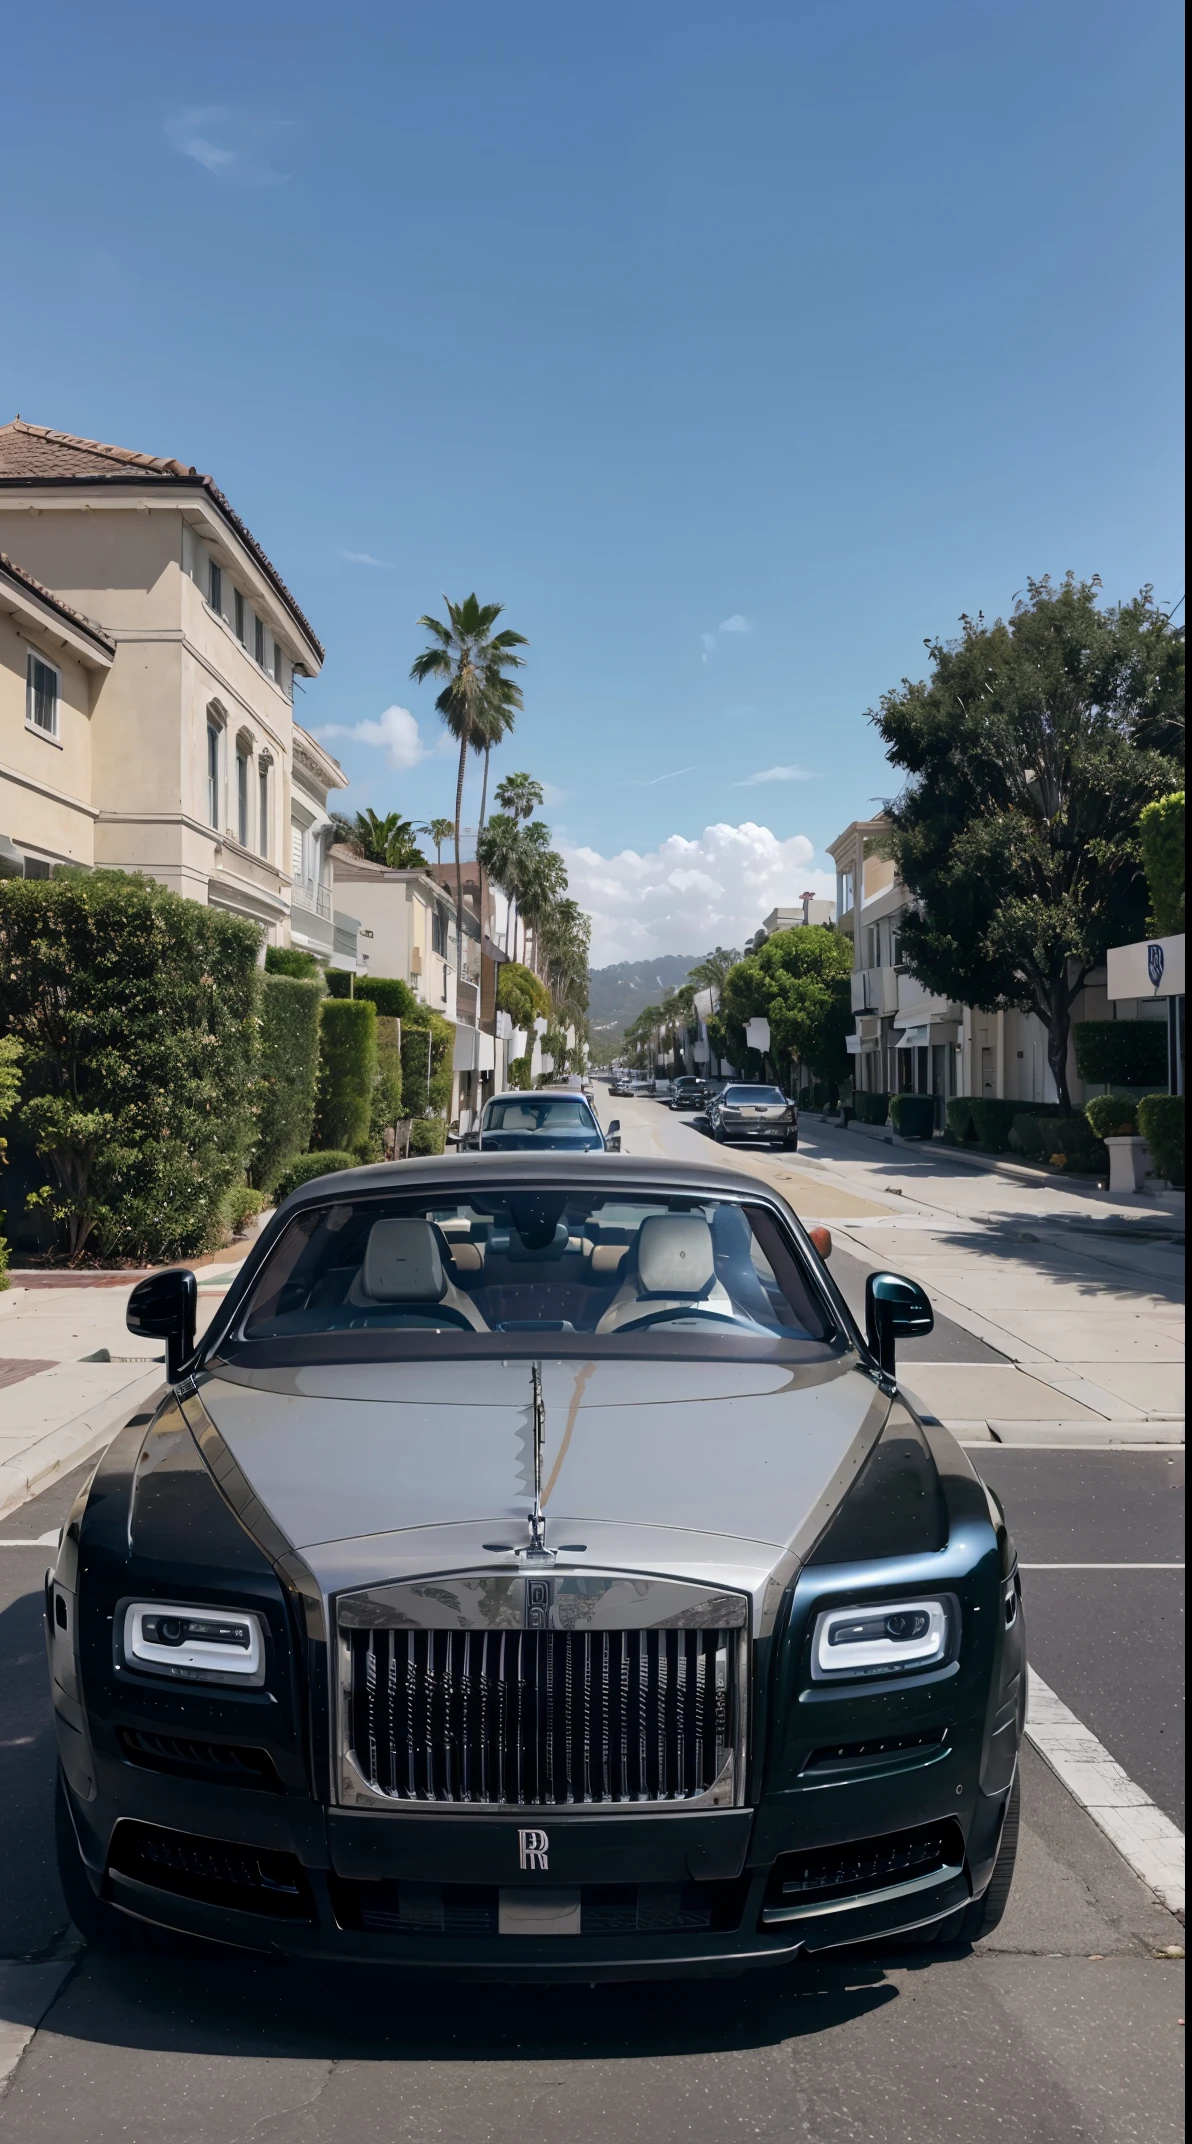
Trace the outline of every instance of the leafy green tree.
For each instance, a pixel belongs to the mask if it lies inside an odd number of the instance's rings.
[[[715,1024],[718,1053],[757,1075],[764,1069],[760,1055],[746,1048],[745,1023],[755,1015],[768,1019],[771,1033],[770,1062],[777,1069],[802,1061],[834,1089],[847,1072],[845,1038],[852,1025],[849,976],[852,968],[851,944],[831,927],[810,926],[775,933],[759,948],[727,971],[722,988],[720,1011]]]
[[[504,778],[493,793],[500,811],[509,814],[516,822],[529,821],[544,802],[544,792],[540,783],[527,772],[515,772]]]
[[[1140,826],[1143,858],[1156,934],[1162,936],[1179,934],[1185,930],[1185,793],[1180,789],[1146,806],[1141,815]]]
[[[504,606],[480,603],[474,592],[457,604],[446,598],[447,623],[425,614],[416,622],[432,635],[432,644],[415,659],[410,674],[415,681],[444,680],[434,705],[459,747],[454,823],[458,931],[461,944],[465,935],[460,834],[466,761],[469,748],[483,750],[510,729],[523,703],[521,689],[508,673],[525,665],[517,649],[527,644],[525,637],[510,628],[493,631]]]
[[[0,1027],[22,1045],[23,1089],[19,1118],[50,1178],[34,1200],[51,1215],[62,1249],[72,1261],[97,1245],[105,1255],[157,1262],[198,1252],[218,1241],[226,1195],[241,1178],[255,1131],[259,933],[251,924],[179,896],[139,875],[100,871],[48,880],[0,880]]]
[[[553,1010],[550,992],[538,977],[521,963],[509,962],[501,965],[498,976],[496,1001],[498,1009],[508,1013],[516,1029],[529,1031],[537,1017],[549,1019]]]
[[[20,1060],[22,1053],[21,1045],[14,1037],[0,1037],[0,1126],[4,1123],[16,1107],[20,1091]],[[0,1291],[10,1285],[7,1275],[7,1241],[0,1233]],[[6,1164],[7,1141],[0,1135],[0,1168]],[[0,1221],[4,1213],[0,1208]]]
[[[1061,585],[1032,580],[1008,621],[962,618],[958,641],[928,643],[933,675],[886,694],[871,717],[907,786],[890,809],[892,854],[915,903],[902,923],[902,956],[917,979],[934,993],[987,1010],[1014,1005],[1037,1014],[1046,1031],[1049,1064],[1063,1113],[1070,1113],[1067,1064],[1072,1002],[1108,946],[1141,936],[1145,905],[1138,824],[1143,807],[1177,786],[1182,729],[1183,635],[1155,608],[1148,589],[1129,604],[1100,608],[1096,584],[1067,576]]]

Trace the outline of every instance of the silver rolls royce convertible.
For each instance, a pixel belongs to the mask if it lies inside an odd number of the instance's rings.
[[[279,1209],[198,1347],[193,1274],[159,1273],[133,1292],[129,1325],[167,1340],[168,1384],[158,1406],[119,1433],[72,1509],[45,1597],[60,1759],[57,1822],[61,1873],[74,1920],[94,1942],[155,1947],[202,1937],[259,1950],[495,1978],[663,1976],[737,1970],[891,1935],[969,1942],[997,1924],[1013,1873],[1026,1672],[1017,1562],[1001,1510],[946,1431],[919,1417],[895,1377],[896,1339],[931,1329],[923,1290],[894,1274],[871,1275],[862,1334],[795,1213],[753,1176],[662,1160],[554,1153],[459,1156],[349,1171],[308,1183]]]

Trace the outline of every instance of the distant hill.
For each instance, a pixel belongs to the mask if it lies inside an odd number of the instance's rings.
[[[689,956],[669,955],[632,962],[621,962],[590,972],[588,1017],[594,1040],[606,1042],[619,1036],[646,1006],[658,1003],[686,979],[691,969],[704,955],[697,953]]]

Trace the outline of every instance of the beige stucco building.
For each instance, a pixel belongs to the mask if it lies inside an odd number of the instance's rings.
[[[1057,1097],[1048,1062],[1045,1029],[1035,1014],[1013,1008],[989,1012],[934,996],[908,972],[900,957],[900,921],[913,900],[884,847],[888,821],[880,816],[854,822],[827,848],[837,866],[837,926],[853,943],[852,1006],[855,1018],[850,1050],[857,1089],[867,1092],[914,1092],[934,1095],[939,1127],[948,1097],[968,1095],[1027,1102],[1053,1102]],[[1072,1022],[1110,1017],[1103,967],[1094,971],[1072,1004]],[[1068,1091],[1079,1106],[1086,1092],[1076,1072],[1074,1043],[1069,1040]]]
[[[76,862],[147,872],[187,897],[231,910],[263,926],[267,942],[290,943],[295,823],[314,818],[300,781],[295,821],[293,681],[318,674],[324,651],[275,567],[214,482],[193,467],[17,421],[0,427],[0,550],[17,564],[6,573],[0,624],[5,681],[0,717],[0,834],[37,865]],[[56,731],[28,681],[32,649],[58,672]],[[316,779],[333,785],[335,764],[311,740],[308,754]]]

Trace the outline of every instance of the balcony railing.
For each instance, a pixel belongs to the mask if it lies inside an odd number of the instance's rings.
[[[292,906],[330,921],[332,914],[332,896],[330,888],[326,885],[295,879],[292,885]]]

